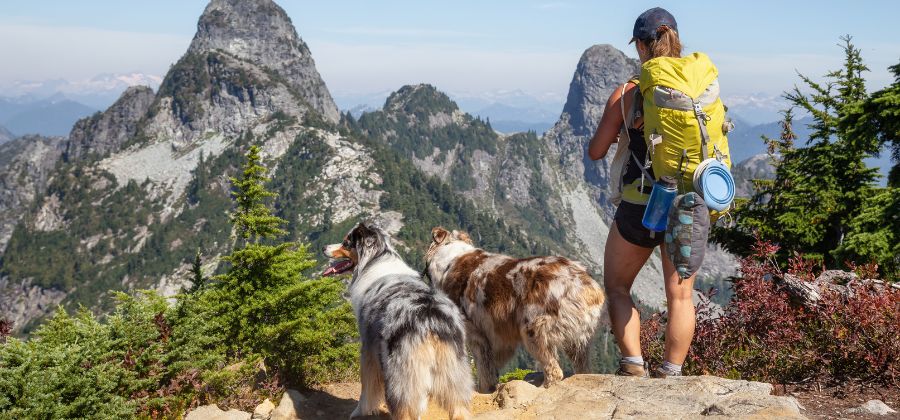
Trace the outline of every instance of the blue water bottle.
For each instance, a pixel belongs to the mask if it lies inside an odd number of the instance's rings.
[[[668,219],[669,210],[677,194],[677,182],[675,178],[671,176],[663,176],[654,183],[651,194],[644,213],[642,221],[643,226],[652,231],[659,232],[665,231]]]

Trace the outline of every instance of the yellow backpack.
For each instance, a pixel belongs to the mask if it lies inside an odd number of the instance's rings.
[[[726,134],[733,126],[725,117],[725,107],[719,97],[718,69],[704,53],[694,53],[683,58],[659,57],[647,61],[641,67],[641,74],[637,82],[640,94],[635,97],[641,99],[641,109],[622,114],[626,122],[613,163],[613,174],[624,174],[625,161],[631,159],[645,170],[651,168],[655,179],[668,175],[678,179],[678,189],[681,194],[694,191],[694,173],[700,163],[713,156],[731,169],[731,165]],[[642,177],[631,182],[615,179],[612,198],[616,205],[620,199],[638,204],[646,203],[653,180]],[[628,130],[637,113],[643,116],[643,133],[647,148],[646,159],[641,163],[634,154],[621,149],[628,148]]]
[[[646,156],[629,156],[646,169],[652,168],[653,177],[672,176],[679,180],[679,194],[694,191],[693,177],[697,166],[708,158],[715,157],[730,169],[731,163],[726,133],[734,126],[726,119],[726,110],[719,96],[718,71],[706,54],[694,53],[681,58],[660,57],[649,60],[642,65],[638,86],[642,97],[643,133],[647,148]],[[622,188],[622,197],[631,202],[646,203],[649,190],[641,191],[641,186],[652,185],[653,181],[641,178]]]

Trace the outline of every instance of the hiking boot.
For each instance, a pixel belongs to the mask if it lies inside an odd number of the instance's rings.
[[[630,363],[624,362],[620,362],[620,366],[615,374],[620,376],[648,377],[646,366],[642,366]]]
[[[654,369],[650,371],[650,377],[655,378],[664,379],[668,377],[682,376],[681,372],[676,373],[668,371],[661,366]]]

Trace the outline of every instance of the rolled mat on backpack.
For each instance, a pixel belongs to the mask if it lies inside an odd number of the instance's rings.
[[[699,194],[690,192],[676,197],[669,211],[669,218],[664,238],[665,244],[665,254],[673,264],[680,279],[687,279],[696,273],[702,264],[707,244],[709,232],[709,211],[706,204]]]

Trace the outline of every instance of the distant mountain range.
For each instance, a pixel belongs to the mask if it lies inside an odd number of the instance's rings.
[[[147,86],[156,90],[162,81],[162,77],[136,72],[127,74],[101,74],[87,80],[71,81],[60,79],[37,81],[17,81],[0,86],[0,124],[17,136],[28,134],[37,134],[47,136],[67,136],[76,121],[108,107],[119,98],[126,89],[132,86]]]
[[[780,120],[781,118],[781,112],[789,107],[789,103],[779,94],[775,95],[760,93],[745,95],[728,95],[723,93],[722,100],[729,109],[729,113],[733,118],[736,117],[747,122],[751,125],[758,125]],[[722,87],[727,91],[726,87]]]
[[[48,136],[64,136],[68,135],[76,121],[97,112],[97,109],[69,99],[58,94],[49,98],[34,100],[27,97],[13,98],[0,98],[0,125],[4,126],[10,132],[17,136],[28,134],[38,134]]]
[[[147,74],[139,72],[133,72],[126,74],[101,74],[85,80],[71,81],[60,79],[56,79],[37,81],[17,81],[0,85],[0,97],[19,98],[29,101],[36,101],[60,95],[68,99],[98,110],[107,108],[130,86],[146,86],[156,89],[162,81],[161,76]]]

